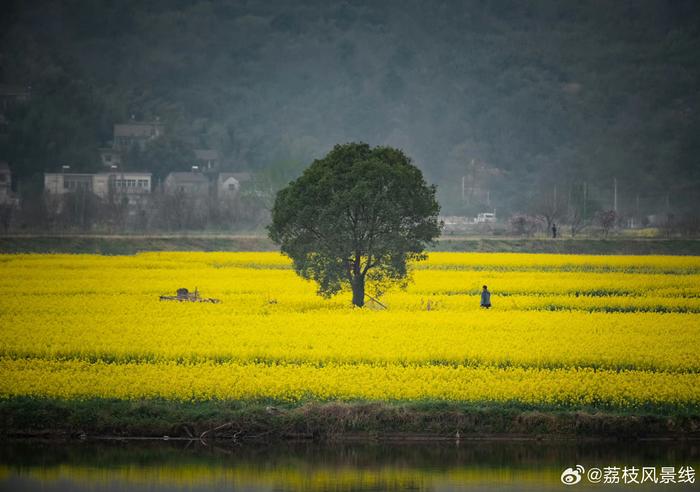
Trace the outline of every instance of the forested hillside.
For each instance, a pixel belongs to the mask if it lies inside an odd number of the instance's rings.
[[[474,212],[487,205],[515,212],[554,190],[574,201],[584,181],[603,207],[614,178],[618,178],[621,209],[641,206],[649,214],[670,206],[681,212],[697,202],[700,176],[700,3],[691,0],[647,1],[385,1],[269,0],[265,1],[5,0],[0,8],[0,84],[31,85],[31,101],[6,113],[9,131],[0,148],[0,160],[7,160],[20,180],[69,162],[75,169],[94,170],[99,164],[97,149],[112,137],[112,124],[131,119],[164,121],[173,140],[219,151],[230,169],[258,171],[282,184],[337,143],[358,140],[401,147],[439,188],[443,209],[449,213]],[[481,192],[468,204],[461,198],[463,175]]]

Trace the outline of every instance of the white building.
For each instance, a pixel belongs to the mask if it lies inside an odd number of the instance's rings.
[[[132,121],[132,122],[120,124],[115,124],[113,128],[113,149],[125,151],[134,146],[138,146],[142,149],[145,148],[146,143],[159,137],[164,134],[164,125],[158,121],[154,122],[138,122]]]
[[[44,173],[44,190],[55,195],[60,195],[67,193],[81,191],[93,192],[93,180],[94,174],[80,173]]]
[[[44,188],[46,192],[56,195],[79,191],[84,191],[93,193],[104,200],[127,198],[130,204],[137,204],[143,201],[145,197],[150,196],[152,185],[152,174],[144,172],[120,172],[113,171],[94,174],[82,173],[44,173]]]
[[[217,198],[224,199],[234,197],[240,192],[242,186],[246,186],[252,179],[251,173],[243,172],[234,173],[228,172],[226,173],[219,173],[217,177],[216,192]]]
[[[180,193],[188,196],[202,198],[208,197],[210,188],[209,181],[206,176],[201,173],[193,171],[194,172],[172,172],[168,174],[163,183],[165,193],[170,194],[175,194]]]
[[[94,175],[93,182],[93,192],[102,199],[107,199],[126,196],[131,204],[139,203],[145,195],[150,195],[152,187],[152,174],[144,172],[105,172]]]

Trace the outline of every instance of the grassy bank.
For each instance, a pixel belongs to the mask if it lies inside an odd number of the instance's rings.
[[[519,239],[515,238],[499,239],[486,238],[480,239],[443,237],[433,249],[437,251],[472,252],[498,252],[568,254],[621,255],[700,255],[700,240],[688,239],[638,239],[622,238],[600,239]]]
[[[130,255],[145,251],[274,251],[278,249],[269,239],[263,236],[203,235],[167,235],[145,236],[118,235],[18,235],[16,236],[0,236],[0,253],[71,253],[117,255]]]
[[[204,432],[207,438],[248,440],[304,439],[321,440],[350,438],[371,439],[446,439],[486,437],[581,438],[618,438],[625,439],[667,437],[689,438],[700,437],[700,416],[659,408],[633,413],[582,408],[530,407],[518,404],[466,404],[437,402],[381,403],[360,402],[350,403],[324,403],[312,402],[296,405],[273,402],[208,401],[194,402],[179,402],[164,400],[144,400],[132,401],[99,399],[69,400],[17,397],[0,400],[0,435],[30,437],[102,436],[143,437],[200,437]]]
[[[118,255],[129,255],[144,251],[275,251],[279,248],[263,235],[58,235],[10,235],[0,237],[0,253],[76,253]],[[660,255],[700,255],[700,240],[682,239],[615,238],[607,239],[540,239],[456,237],[444,236],[431,249],[436,251],[539,253],[583,254],[594,254],[607,255],[618,254],[641,255],[653,254]]]

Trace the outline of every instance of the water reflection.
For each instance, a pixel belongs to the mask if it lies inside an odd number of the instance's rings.
[[[60,443],[54,442],[19,441],[0,444],[0,491],[163,491],[167,490],[334,491],[368,491],[391,490],[435,491],[472,490],[561,490],[568,487],[561,484],[560,475],[565,468],[579,464],[585,467],[628,466],[680,467],[689,465],[700,469],[700,447],[694,442],[590,443],[518,441],[464,441],[460,443],[380,444],[280,444],[229,447],[180,442],[125,441]],[[695,490],[695,485],[592,485],[584,481],[576,486],[576,490]]]

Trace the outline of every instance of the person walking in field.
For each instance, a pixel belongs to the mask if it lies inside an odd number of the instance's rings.
[[[481,295],[481,304],[480,304],[482,308],[487,308],[487,309],[491,307],[490,296],[491,295],[489,291],[488,290],[486,285],[484,285],[483,288]]]

